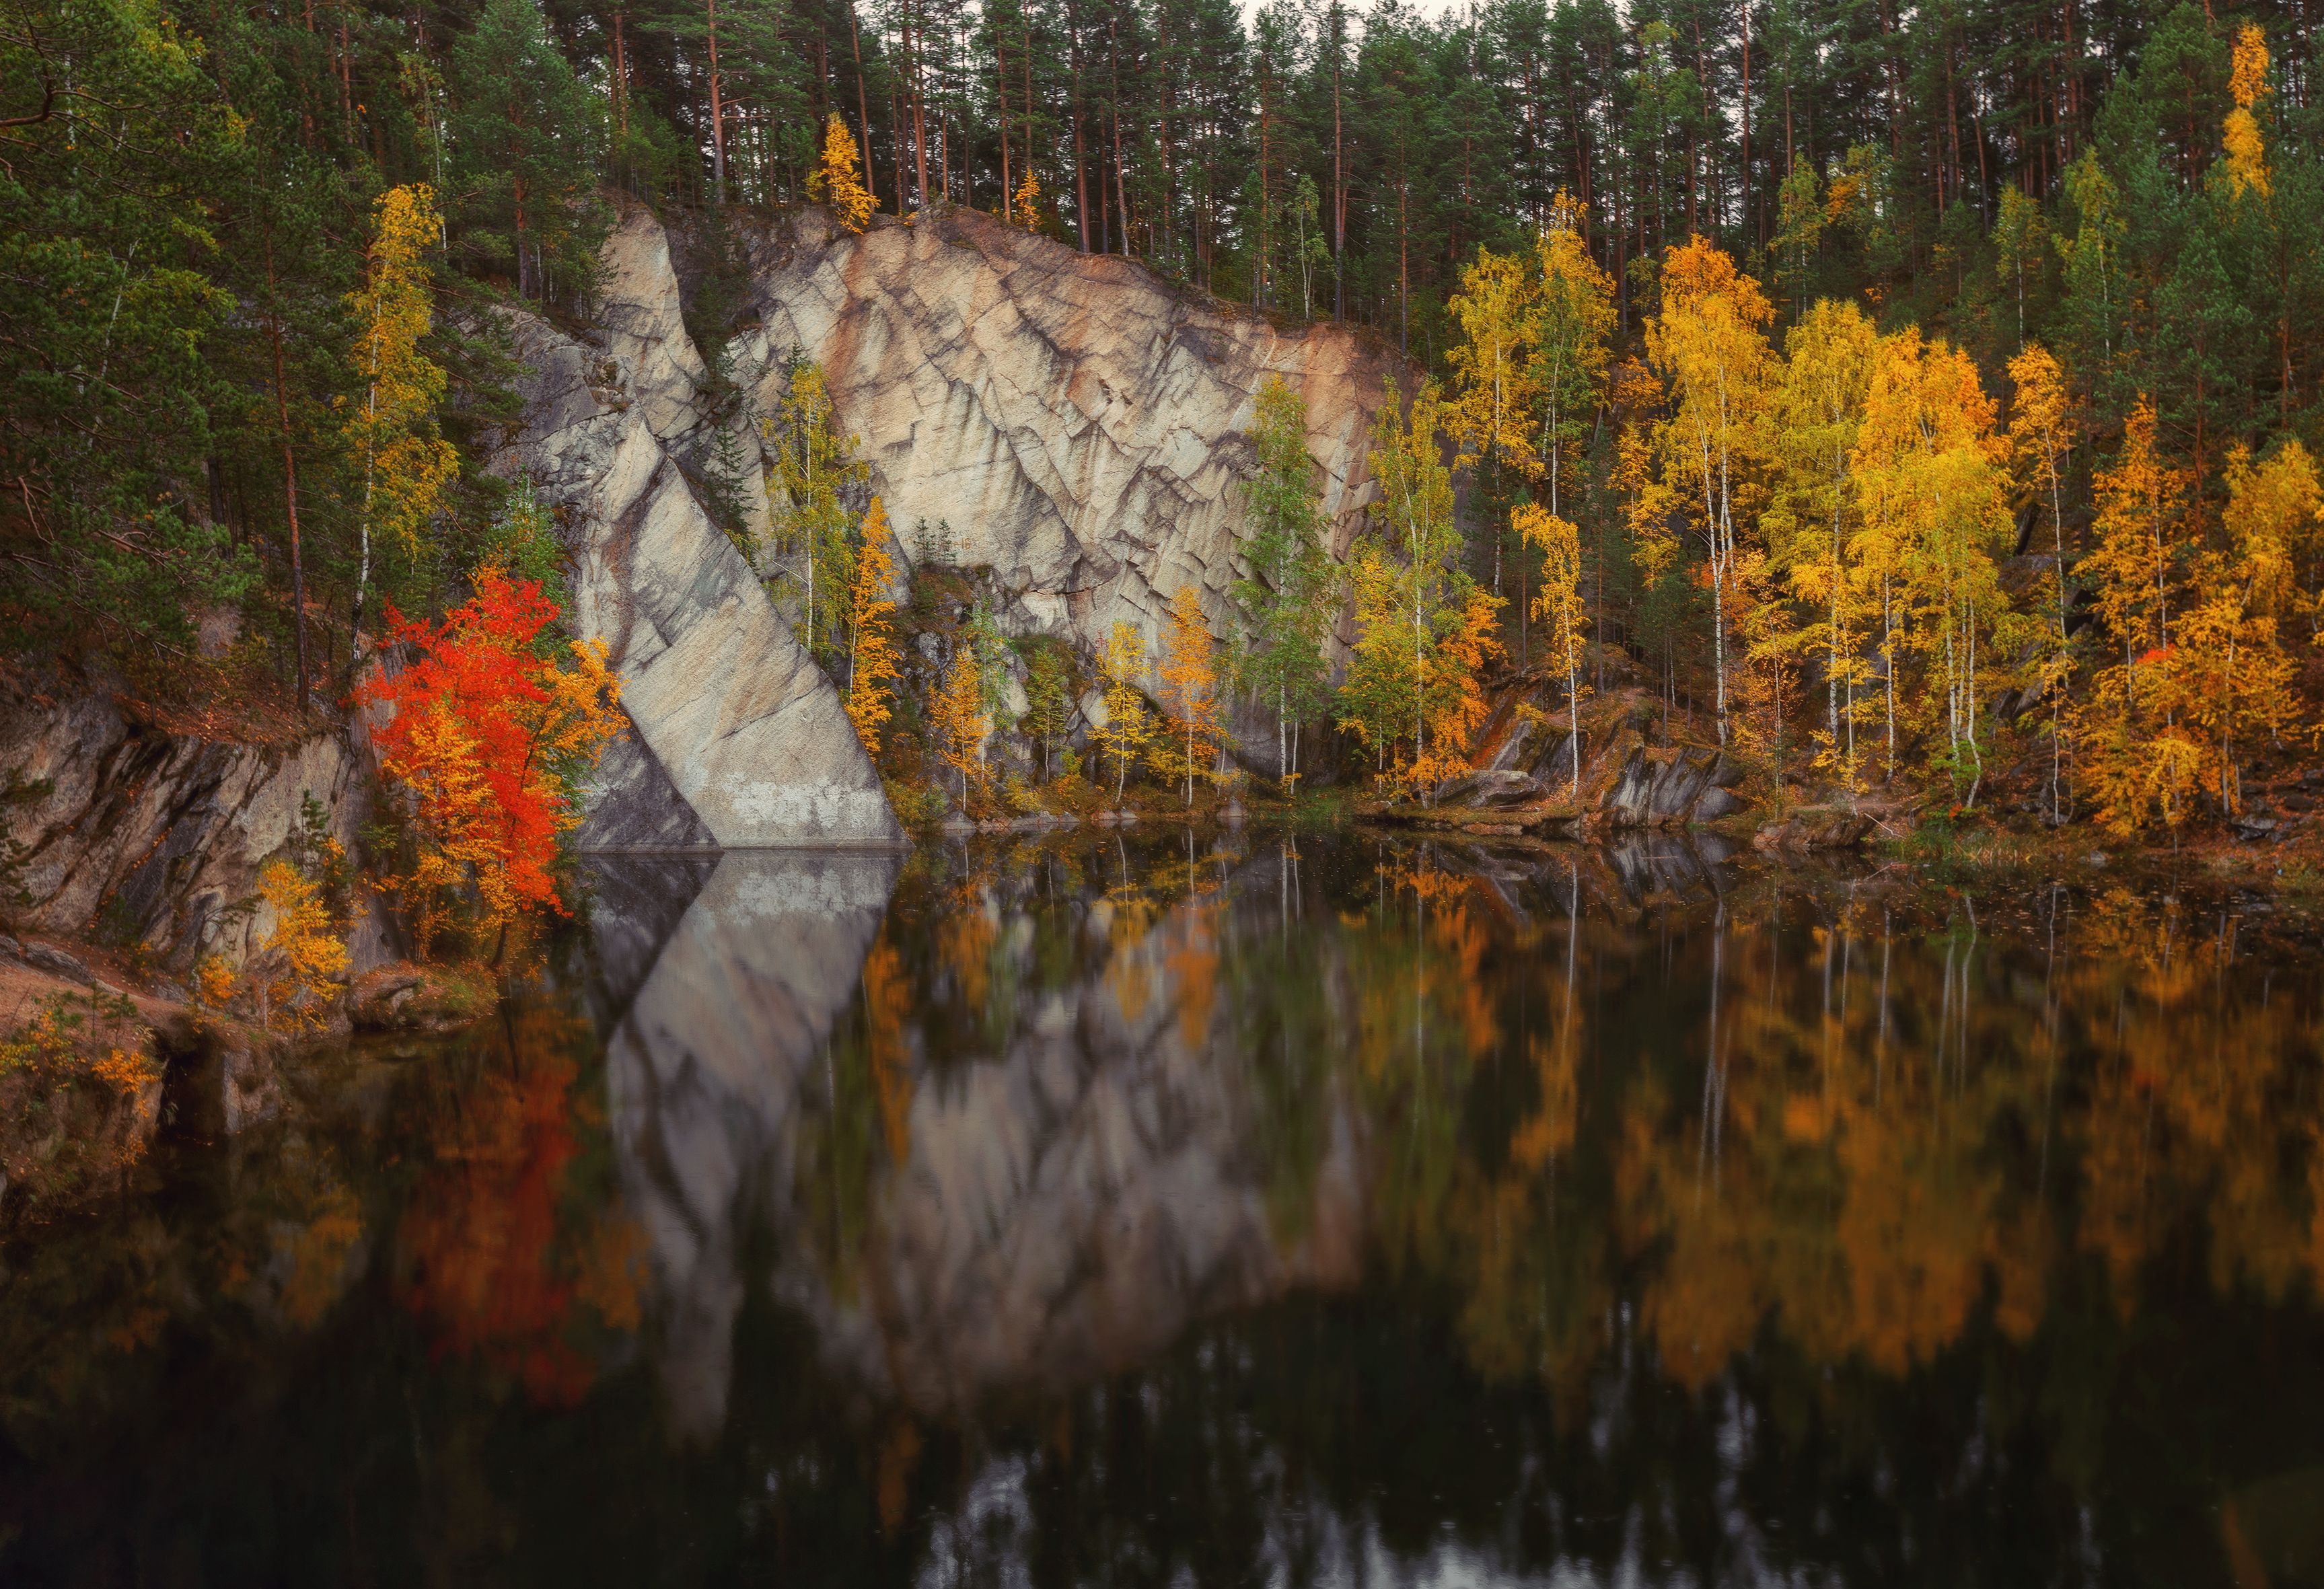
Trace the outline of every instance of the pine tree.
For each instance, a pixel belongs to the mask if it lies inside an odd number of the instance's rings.
[[[462,250],[484,268],[511,267],[520,297],[580,296],[594,280],[595,253],[609,220],[596,195],[595,165],[600,123],[595,106],[547,29],[533,0],[485,0],[474,28],[453,51],[454,112],[449,140],[456,155]]]

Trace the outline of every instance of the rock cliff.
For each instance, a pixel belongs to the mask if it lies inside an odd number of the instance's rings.
[[[1163,611],[1181,582],[1195,584],[1222,634],[1228,586],[1239,575],[1243,504],[1238,482],[1253,459],[1247,434],[1262,381],[1278,373],[1307,400],[1308,444],[1342,554],[1373,490],[1366,465],[1367,434],[1392,373],[1411,384],[1393,354],[1342,326],[1281,331],[1261,317],[1175,287],[1126,258],[1086,255],[968,210],[926,214],[911,225],[881,217],[860,236],[835,229],[825,211],[806,208],[781,216],[750,245],[751,299],[761,325],[735,342],[737,366],[763,412],[781,390],[781,360],[795,352],[823,364],[839,420],[858,438],[908,559],[921,555],[916,527],[947,527],[954,562],[991,567],[1011,602],[1000,615],[1005,629],[1066,635],[1091,651],[1119,618],[1139,625],[1155,642]]]
[[[1004,630],[1056,634],[1093,653],[1117,620],[1138,625],[1157,653],[1165,609],[1181,583],[1194,584],[1222,635],[1229,585],[1249,570],[1240,548],[1255,396],[1268,374],[1282,374],[1308,401],[1309,444],[1342,553],[1373,489],[1366,469],[1367,435],[1397,361],[1342,327],[1280,331],[1262,318],[1174,288],[1132,261],[1087,255],[966,211],[877,221],[861,236],[837,230],[820,208],[786,213],[746,237],[747,307],[727,352],[750,416],[772,410],[794,354],[822,363],[840,425],[855,437],[898,534],[901,558],[991,569]],[[581,840],[586,848],[893,843],[900,837],[828,680],[802,651],[742,556],[714,525],[690,480],[714,445],[701,395],[709,372],[686,327],[669,234],[647,210],[631,207],[608,243],[595,328],[577,334],[517,314],[526,417],[497,466],[531,475],[572,535],[579,627],[611,645],[637,733],[607,758]],[[736,426],[745,517],[762,530],[770,523],[755,424]]]
[[[704,510],[680,463],[702,444],[698,387],[707,372],[685,328],[666,234],[648,211],[632,209],[608,243],[597,328],[578,336],[522,312],[512,317],[526,409],[521,431],[495,460],[503,472],[528,473],[572,537],[574,620],[581,635],[607,643],[633,730],[601,766],[580,842],[584,848],[899,845],[903,838],[831,681],[798,645],[747,563]]]
[[[254,906],[263,866],[289,853],[309,794],[329,813],[331,832],[350,850],[370,808],[367,778],[341,734],[323,731],[280,748],[217,743],[161,731],[126,717],[107,694],[85,689],[45,693],[19,684],[0,701],[0,763],[23,793],[7,813],[8,835],[25,847],[18,877],[31,902],[17,912],[27,928],[67,937],[93,937],[118,948],[142,943],[161,967],[182,977],[200,956],[216,953],[238,965],[272,932],[272,912]],[[365,907],[350,946],[358,970],[385,957],[382,923]]]

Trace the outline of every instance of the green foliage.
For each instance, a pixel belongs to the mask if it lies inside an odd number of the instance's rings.
[[[156,9],[128,0],[55,0],[14,11],[0,27],[0,113],[14,121],[0,145],[0,638],[12,649],[79,635],[121,638],[184,653],[196,609],[240,600],[254,583],[256,562],[215,519],[198,487],[217,428],[242,400],[205,347],[231,315],[234,299],[219,281],[218,253],[240,243],[220,231],[207,196],[242,183],[252,154],[243,124],[205,69],[203,44]]]
[[[596,193],[595,175],[601,126],[597,110],[545,26],[541,12],[532,0],[486,0],[469,33],[453,51],[451,77],[457,107],[449,123],[461,220],[460,246],[465,255],[485,271],[506,272],[520,296],[578,300],[594,286],[595,253],[609,221]]]
[[[1044,777],[1055,777],[1058,767],[1057,751],[1076,712],[1079,696],[1085,686],[1073,649],[1056,637],[1028,636],[1013,642],[1014,648],[1026,664],[1026,691],[1028,703],[1021,725],[1041,748]],[[1065,753],[1065,771],[1074,770],[1074,758],[1069,750]]]
[[[1328,703],[1326,642],[1337,606],[1337,574],[1324,544],[1325,524],[1314,465],[1306,449],[1305,401],[1278,378],[1270,378],[1259,393],[1252,439],[1258,469],[1244,485],[1250,537],[1246,546],[1252,577],[1236,582],[1231,592],[1242,611],[1247,632],[1232,669],[1235,682],[1267,705],[1277,720],[1277,776],[1286,780],[1296,775],[1295,729],[1322,713]]]

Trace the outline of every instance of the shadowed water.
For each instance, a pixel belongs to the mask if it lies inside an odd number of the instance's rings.
[[[12,1243],[0,1299],[0,1581],[11,1584],[2324,1584],[2324,1023],[2313,923],[2299,907],[2176,885],[1922,887],[1895,870],[1777,868],[1668,840],[1621,850],[1450,849],[1359,839],[1147,832],[888,856],[614,857],[591,863],[587,919],[490,1027],[438,1047],[356,1047],[286,1079],[281,1116],[231,1143],[173,1134],[156,1149],[159,1196]]]

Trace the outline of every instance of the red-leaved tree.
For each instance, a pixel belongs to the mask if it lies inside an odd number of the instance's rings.
[[[473,598],[435,625],[388,610],[388,645],[406,659],[400,671],[375,673],[358,688],[356,701],[374,716],[374,738],[385,779],[407,796],[416,845],[410,868],[388,878],[423,954],[445,928],[468,915],[477,934],[503,931],[530,908],[561,910],[550,871],[559,837],[579,821],[573,794],[605,742],[619,730],[618,681],[607,667],[602,641],[559,648],[550,632],[560,609],[534,584],[488,567],[476,576]]]

